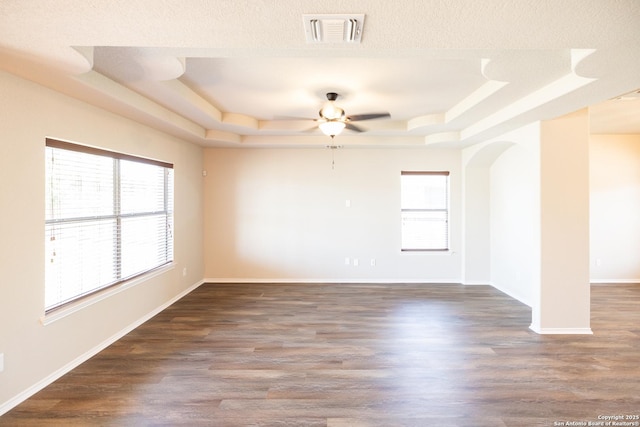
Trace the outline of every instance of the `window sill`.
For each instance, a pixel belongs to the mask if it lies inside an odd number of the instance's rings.
[[[72,314],[112,296],[146,281],[150,279],[173,269],[175,264],[172,262],[125,282],[88,296],[77,301],[68,304],[43,315],[40,319],[41,324],[45,326]]]
[[[405,254],[422,254],[445,255],[454,255],[457,253],[456,252],[450,249],[439,250],[423,249],[401,249],[400,253]]]

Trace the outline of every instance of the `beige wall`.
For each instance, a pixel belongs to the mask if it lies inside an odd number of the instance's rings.
[[[464,169],[463,206],[463,272],[462,283],[468,285],[484,285],[491,284],[491,276],[490,259],[491,255],[490,228],[490,180],[488,167],[481,165],[466,165]]]
[[[227,281],[372,281],[460,282],[461,204],[460,150],[414,149],[339,149],[334,152],[326,148],[292,148],[288,149],[207,149],[205,155],[205,278]],[[402,170],[451,170],[451,253],[401,253],[400,248],[400,174]],[[353,266],[353,258],[359,259],[359,266]],[[345,265],[345,258],[350,258],[351,265]],[[336,159],[332,170],[332,153]]]
[[[536,123],[505,136],[505,140],[514,143],[491,165],[490,174],[491,187],[490,196],[491,223],[490,227],[491,257],[491,285],[528,305],[533,307],[535,291],[539,288],[540,278],[540,234],[541,230],[540,217],[540,124]]]
[[[0,144],[2,152],[2,166],[0,170],[0,205],[2,209],[0,227],[0,353],[4,353],[4,371],[0,373],[0,413],[88,355],[200,281],[203,277],[202,252],[202,149],[5,73],[0,71]],[[40,321],[43,315],[44,293],[44,151],[45,137],[58,138],[171,162],[175,164],[175,267],[163,273],[44,326]],[[181,274],[186,266],[187,275]]]
[[[591,282],[619,283],[624,282],[640,283],[640,135],[592,135],[590,142],[590,185],[591,191],[590,212]]]

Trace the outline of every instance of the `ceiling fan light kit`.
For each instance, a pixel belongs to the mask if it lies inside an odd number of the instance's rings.
[[[323,122],[319,124],[320,130],[326,135],[332,138],[340,134],[346,125],[343,121],[335,120]]]
[[[338,95],[339,94],[332,92],[326,94],[328,100],[321,109],[319,113],[320,117],[327,120],[343,120],[345,116],[344,110],[336,106],[334,101],[337,99]]]
[[[335,105],[335,101],[338,97],[338,93],[333,92],[326,93],[327,101],[319,111],[318,127],[324,134],[333,138],[341,133],[345,128],[357,132],[361,132],[364,130],[350,123],[353,121],[368,120],[384,118],[389,118],[390,114],[386,112],[382,113],[374,113],[346,116],[345,111],[341,108]]]

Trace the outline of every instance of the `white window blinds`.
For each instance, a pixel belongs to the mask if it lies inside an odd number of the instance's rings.
[[[449,250],[448,239],[449,234],[448,225],[448,215],[449,195],[448,184],[449,172],[401,172],[401,247],[403,251],[418,250]]]
[[[46,139],[46,203],[45,226],[46,269],[45,284],[45,309],[50,310],[76,299],[139,275],[173,261],[173,166],[169,164],[55,140]]]

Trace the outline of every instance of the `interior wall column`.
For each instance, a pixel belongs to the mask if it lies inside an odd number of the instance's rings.
[[[531,329],[540,334],[591,334],[590,321],[589,243],[589,131],[588,110],[584,109],[574,113],[541,123],[540,134],[540,219],[541,231],[540,282],[532,309],[532,320]]]

